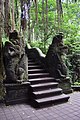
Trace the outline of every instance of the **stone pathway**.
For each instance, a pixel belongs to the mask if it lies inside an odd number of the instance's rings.
[[[38,109],[33,108],[29,105],[25,104],[20,104],[8,106],[6,106],[2,104],[0,104],[0,120],[80,120],[80,92],[75,92],[70,94],[70,98],[68,102],[66,103],[55,105],[53,105],[49,107]]]

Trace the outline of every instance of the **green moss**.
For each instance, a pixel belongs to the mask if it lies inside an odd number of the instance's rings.
[[[74,85],[79,85],[80,87],[80,82],[75,82]]]
[[[3,84],[2,79],[0,82],[0,100],[3,99],[5,94]]]

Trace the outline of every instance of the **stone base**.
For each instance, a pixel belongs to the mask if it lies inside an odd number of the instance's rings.
[[[28,101],[28,90],[30,83],[29,82],[25,82],[20,84],[19,83],[13,84],[4,84],[4,86],[6,90],[6,91],[5,100],[4,98],[6,105],[8,105],[20,103],[24,103]]]
[[[4,101],[3,99],[0,99],[0,104],[5,102]]]
[[[65,79],[60,82],[59,83],[59,87],[63,89],[63,93],[68,94],[68,93],[72,93],[73,91],[71,87],[71,84],[69,79]]]
[[[73,90],[74,91],[80,91],[80,85],[73,85],[71,86]]]

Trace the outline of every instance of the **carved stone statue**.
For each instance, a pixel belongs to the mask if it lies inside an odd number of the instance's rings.
[[[9,37],[9,41],[6,41],[3,51],[4,57],[4,65],[5,69],[6,79],[5,81],[8,83],[12,83],[21,82],[27,80],[28,76],[28,67],[27,69],[28,65],[28,61],[27,56],[25,53],[25,46],[23,38],[20,38],[16,30],[14,30],[14,31],[10,33]]]
[[[64,89],[66,88],[67,90],[67,86],[63,88],[64,84],[63,86],[63,81],[65,85],[66,85],[64,81],[66,81],[66,83],[70,83],[69,77],[67,77],[67,67],[65,63],[63,57],[64,59],[64,54],[67,52],[68,48],[65,44],[64,46],[63,39],[63,35],[64,34],[60,33],[59,34],[53,37],[53,40],[51,45],[50,46],[46,55],[46,65],[49,71],[49,72],[51,75],[52,76],[55,78],[57,79],[55,80],[59,80],[60,83],[61,81],[60,86],[61,87]],[[70,84],[69,85],[70,87]]]
[[[61,33],[58,35],[57,35],[54,37],[53,38],[52,44],[51,44],[47,53],[46,58],[47,65],[48,67],[51,71],[52,72],[54,73],[54,77],[59,78],[63,78],[67,76],[67,66],[66,66],[64,61],[62,57],[63,57],[64,54],[67,50],[68,49],[67,46],[66,47],[63,43],[62,37],[63,39],[63,34]]]

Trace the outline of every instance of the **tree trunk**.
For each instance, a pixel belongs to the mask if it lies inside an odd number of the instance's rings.
[[[45,18],[44,29],[44,50],[46,53],[46,44],[48,32],[48,0],[45,0],[45,8],[46,6],[45,11],[45,17],[44,20]]]
[[[45,40],[47,40],[48,27],[48,0],[46,0],[46,7],[45,14],[46,18],[45,29]]]
[[[58,28],[58,32],[62,31],[61,30],[61,27],[63,14],[62,5],[61,0],[56,0],[57,12],[57,16]]]
[[[42,0],[42,18],[43,28],[43,32],[44,34],[42,34],[43,39],[43,43],[45,40],[45,3],[44,2],[46,1]],[[45,49],[45,46],[44,47]]]
[[[9,0],[5,0],[4,5],[4,11],[5,15],[4,19],[5,17],[4,24],[4,30],[6,35],[9,36],[10,27],[9,22],[10,24],[10,12],[9,14],[10,10],[10,3],[9,5],[10,1]]]
[[[31,43],[31,35],[30,22],[30,0],[28,0],[28,42]]]
[[[35,6],[35,25],[38,26],[38,0],[34,0]],[[38,33],[35,33],[35,40],[38,40]]]
[[[12,11],[11,9],[12,13],[12,31],[15,30],[15,23],[14,10],[14,0],[12,0]]]
[[[48,24],[48,0],[42,0],[42,19],[43,27],[44,37],[43,35],[44,39],[43,37],[44,42],[43,40],[44,44],[44,50],[46,53],[46,43],[48,31],[48,26],[47,28]]]
[[[19,30],[19,21],[18,23],[19,19],[19,11],[18,6],[19,2],[16,0],[15,1],[15,20],[16,28],[17,26]]]
[[[2,49],[2,41],[3,27],[3,0],[0,0],[0,100],[3,96],[3,84],[2,86],[3,82],[3,62]]]
[[[44,29],[45,20],[44,13],[45,9],[44,8],[44,0],[42,0],[42,17],[43,29]]]
[[[38,25],[38,0],[35,0],[35,10],[36,22]]]

